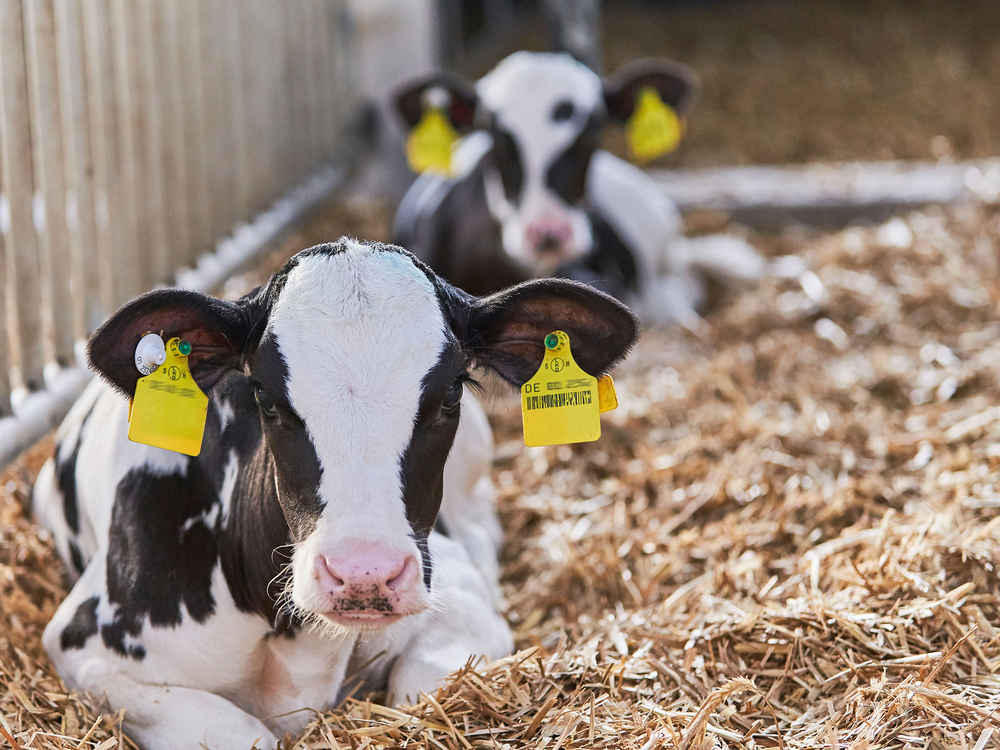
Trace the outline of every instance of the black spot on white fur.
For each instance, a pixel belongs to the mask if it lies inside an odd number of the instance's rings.
[[[79,605],[73,617],[60,634],[60,645],[63,650],[83,648],[89,638],[93,636],[98,632],[97,612],[100,597],[94,596],[87,599]]]

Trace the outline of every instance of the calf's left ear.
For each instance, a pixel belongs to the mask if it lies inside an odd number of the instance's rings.
[[[633,61],[603,80],[605,106],[610,116],[623,122],[628,120],[636,105],[639,93],[645,88],[650,87],[655,89],[663,102],[670,106],[682,118],[692,107],[698,87],[697,77],[693,70],[679,63],[663,59],[648,58]]]
[[[638,331],[638,322],[630,310],[615,299],[582,283],[561,279],[540,279],[524,283],[484,298],[464,297],[456,333],[477,364],[491,368],[509,382],[519,387],[534,375],[544,358],[544,337],[553,330],[563,330],[569,335],[573,356],[582,369],[595,376],[602,374],[625,355],[635,341]]]
[[[88,342],[88,357],[91,365],[103,378],[129,398],[133,397],[139,373],[134,362],[134,351],[141,337],[150,332],[160,334],[165,343],[175,336],[189,342],[192,347],[188,362],[193,377],[203,391],[212,387],[228,370],[239,366],[241,354],[250,328],[249,319],[240,305],[186,290],[164,289],[147,293],[129,302],[97,329]]]

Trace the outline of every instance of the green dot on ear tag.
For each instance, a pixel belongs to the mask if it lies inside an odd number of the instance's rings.
[[[550,349],[554,349],[558,346],[559,342],[558,336],[554,333],[549,333],[546,337],[544,341],[546,348]]]
[[[181,340],[178,344],[178,350],[181,355],[187,356],[191,353],[192,347],[190,343],[185,340]]]

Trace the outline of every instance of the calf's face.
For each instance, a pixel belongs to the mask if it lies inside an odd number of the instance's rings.
[[[486,298],[474,298],[447,284],[401,248],[345,239],[298,253],[267,285],[235,303],[177,290],[154,291],[128,304],[95,333],[90,345],[91,363],[110,383],[131,396],[138,374],[130,361],[137,341],[148,331],[183,337],[193,345],[189,361],[194,377],[208,394],[222,377],[244,378],[253,398],[232,408],[255,411],[260,421],[265,458],[273,481],[273,502],[279,503],[293,550],[285,596],[299,618],[356,629],[384,626],[424,609],[431,603],[433,562],[426,544],[441,502],[443,468],[458,425],[463,386],[473,365],[491,368],[516,386],[530,378],[542,359],[544,334],[557,327],[569,331],[578,362],[592,373],[602,372],[625,353],[635,337],[635,319],[621,304],[582,285],[554,280],[531,282]]]
[[[491,135],[491,149],[485,160],[484,177],[489,210],[501,226],[503,250],[534,275],[547,275],[560,265],[586,254],[594,243],[585,205],[585,188],[591,160],[599,144],[600,132],[608,116],[624,122],[631,115],[640,91],[647,86],[656,89],[662,99],[682,115],[690,108],[696,83],[689,69],[667,61],[639,60],[604,80],[567,54],[517,52],[507,58],[472,87],[453,76],[433,75],[405,85],[396,95],[397,111],[411,127],[418,122],[425,104],[438,98],[450,102],[446,112],[458,130],[483,129]]]

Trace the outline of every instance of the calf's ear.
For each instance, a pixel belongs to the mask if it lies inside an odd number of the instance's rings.
[[[649,86],[655,89],[664,103],[668,105],[680,116],[686,115],[693,105],[698,86],[697,77],[693,70],[679,63],[663,59],[648,58],[632,61],[603,80],[605,106],[610,116],[623,122],[628,120],[635,108],[639,93]]]
[[[542,279],[527,282],[484,298],[465,297],[463,301],[465,312],[457,334],[476,363],[492,369],[509,382],[519,387],[537,371],[544,357],[544,337],[553,330],[563,330],[569,335],[574,358],[583,370],[595,376],[602,374],[626,354],[636,339],[639,324],[632,312],[617,300],[582,283],[561,279]]]
[[[134,364],[134,351],[141,337],[150,332],[160,334],[165,343],[175,336],[189,342],[192,348],[188,361],[193,377],[203,391],[212,387],[227,370],[239,367],[241,355],[251,327],[249,317],[238,303],[224,301],[187,290],[166,289],[148,292],[126,304],[95,331],[88,343],[88,356],[91,366],[114,387],[130,398],[134,395],[137,380],[141,375]]]
[[[396,110],[407,129],[413,129],[421,119],[428,104],[432,106],[439,105],[434,100],[440,91],[440,105],[455,129],[460,133],[469,131],[473,128],[478,100],[474,87],[460,77],[448,73],[440,72],[418,78],[405,83],[398,87],[391,96]]]

